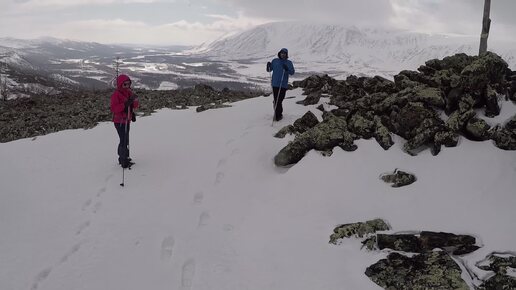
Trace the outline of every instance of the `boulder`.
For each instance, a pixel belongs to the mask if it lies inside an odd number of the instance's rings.
[[[437,251],[433,252],[426,252],[422,254],[411,257],[409,257],[396,253],[389,254],[386,259],[383,259],[366,269],[365,274],[374,282],[385,289],[409,290],[416,289],[452,289],[469,290],[469,287],[461,277],[461,269],[447,253],[442,251]]]

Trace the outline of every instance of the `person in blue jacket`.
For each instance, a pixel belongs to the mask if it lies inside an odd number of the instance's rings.
[[[285,97],[286,92],[288,88],[288,81],[289,75],[293,75],[295,72],[293,64],[288,58],[288,51],[286,48],[282,48],[278,53],[278,57],[267,63],[267,72],[272,72],[272,78],[271,82],[273,90],[273,94],[274,98],[273,103],[275,110],[274,114],[274,118],[277,122],[283,118],[283,108],[282,103]]]

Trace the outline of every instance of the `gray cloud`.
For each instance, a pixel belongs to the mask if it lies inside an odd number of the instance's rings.
[[[247,16],[252,17],[258,17],[279,20],[297,20],[315,22],[342,23],[345,24],[362,24],[373,23],[381,25],[387,23],[389,16],[393,13],[389,0],[331,0],[309,1],[287,0],[262,0],[258,1],[254,0],[212,0],[215,2],[226,4],[242,12]]]
[[[230,5],[250,17],[262,17],[277,20],[301,20],[317,22],[340,23],[346,25],[353,24],[361,26],[378,26],[382,27],[389,26],[397,28],[436,33],[479,34],[482,20],[484,1],[480,0],[363,0],[325,0],[313,1],[283,0],[279,1],[275,0],[211,0],[216,2]],[[516,0],[497,0],[492,2],[491,7],[492,30],[493,34],[504,35],[512,38],[516,37]]]

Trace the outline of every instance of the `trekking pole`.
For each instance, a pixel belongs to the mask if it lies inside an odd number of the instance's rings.
[[[281,87],[283,80],[285,71],[283,68],[282,73],[282,75],[278,92],[277,97],[275,93],[274,95],[274,89],[273,92],[273,105],[274,109],[272,122],[271,127],[273,126],[275,119],[276,115],[276,111],[277,105],[279,101],[279,96],[281,92],[282,87]]]
[[[128,124],[129,120],[128,115],[129,117],[130,106],[128,106],[127,115],[126,117],[125,130],[124,140],[126,153],[130,152],[129,151],[128,136]],[[126,167],[122,166],[122,184],[121,182],[120,186],[124,187],[125,183],[125,168]],[[124,161],[127,162],[128,162],[128,160]],[[123,163],[122,165],[124,165]]]

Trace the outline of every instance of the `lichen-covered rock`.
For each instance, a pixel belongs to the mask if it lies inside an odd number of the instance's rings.
[[[497,147],[504,150],[516,150],[516,132],[508,130],[504,128],[497,128],[493,131],[492,136],[492,140],[494,140]]]
[[[486,281],[481,284],[478,288],[478,290],[512,290],[516,289],[516,278],[513,277],[508,275],[499,274],[497,273]]]
[[[461,255],[470,253],[475,251],[480,248],[476,244],[476,240],[474,237],[467,235],[456,235],[451,233],[437,232],[423,231],[418,234],[377,234],[374,238],[374,243],[370,241],[364,241],[363,243],[371,250],[370,245],[374,245],[373,249],[383,250],[384,249],[414,253],[420,253],[429,252],[437,248],[441,249],[453,255]]]
[[[378,231],[383,231],[390,230],[390,226],[382,219],[375,219],[364,222],[360,222],[340,225],[334,229],[334,233],[330,237],[330,243],[337,244],[338,240],[345,238],[353,237],[362,238]]]
[[[380,76],[376,76],[372,78],[365,78],[365,79],[363,83],[363,89],[370,94],[381,92],[388,93],[388,94],[393,93],[396,91],[395,83],[390,80],[387,79]]]
[[[475,59],[475,60],[461,71],[461,83],[465,86],[463,87],[471,91],[480,91],[485,89],[489,83],[494,83],[501,82],[504,80],[508,65],[501,57],[491,52],[487,52]]]
[[[382,122],[380,117],[376,116],[374,118],[375,125],[374,136],[376,140],[384,150],[388,150],[394,143],[391,136],[390,132],[386,126],[384,126]]]
[[[482,283],[478,289],[482,290],[499,289],[516,289],[516,278],[508,275],[509,268],[512,268],[512,272],[516,270],[516,257],[512,255],[508,255],[506,254],[502,256],[496,254],[492,254],[487,257],[488,265],[476,265],[480,268],[487,271],[492,271],[496,274],[487,280]]]
[[[435,148],[435,144],[434,142],[436,134],[446,129],[444,123],[441,119],[433,118],[429,118],[424,120],[418,128],[414,130],[415,136],[410,139],[404,144],[403,149],[408,153],[412,155],[416,155],[412,151],[426,144],[431,146],[437,150],[440,148]],[[434,155],[438,153],[438,151],[432,151]]]
[[[427,252],[410,258],[397,253],[392,253],[386,258],[367,268],[365,274],[373,281],[380,286],[386,289],[406,290],[443,289],[453,289],[470,290],[465,282],[461,277],[461,269],[447,253],[442,251],[436,251],[434,252]]]
[[[315,127],[319,122],[316,116],[310,111],[309,111],[303,115],[300,119],[296,120],[293,124],[295,131],[299,133],[302,133],[306,131],[311,128]]]
[[[460,53],[452,56],[448,56],[440,60],[436,59],[432,60],[426,62],[425,65],[433,68],[437,70],[450,70],[459,75],[463,69],[470,64],[475,60],[475,56],[469,56],[464,53]]]
[[[306,112],[301,118],[295,121],[293,125],[289,125],[284,127],[274,135],[275,137],[279,138],[283,138],[288,134],[300,134],[305,132],[309,129],[312,128],[318,124],[319,122],[316,116],[310,111]]]
[[[439,108],[445,108],[445,101],[443,92],[438,88],[430,87],[422,85],[419,85],[412,88],[406,89],[400,92],[400,94],[408,97],[409,102],[420,102],[432,106]]]
[[[470,139],[477,141],[481,141],[488,140],[491,138],[490,127],[485,120],[477,118],[478,117],[474,117],[470,119],[469,119],[467,123],[465,128],[466,136]]]
[[[516,133],[516,115],[515,115],[506,123],[505,128],[506,129],[510,131],[512,131]]]
[[[296,163],[303,158],[307,152],[313,149],[324,151],[332,149],[336,146],[340,146],[343,144],[346,146],[351,146],[357,136],[347,131],[347,122],[342,118],[329,115],[327,119],[304,133],[299,135],[277,154],[274,159],[277,166],[287,166]]]
[[[457,133],[449,131],[439,131],[441,132],[437,132],[434,136],[434,143],[437,147],[438,146],[444,145],[446,147],[456,147],[458,143],[459,137]]]
[[[368,118],[368,115],[358,112],[351,116],[348,122],[348,129],[352,132],[365,139],[371,138],[374,134],[375,129],[376,125],[374,120]]]
[[[476,116],[476,115],[475,111],[471,110],[468,111],[464,113],[460,113],[459,111],[456,111],[450,115],[450,116],[446,122],[446,127],[450,130],[454,132],[458,132],[463,130],[467,123],[470,119]]]
[[[213,104],[208,104],[202,105],[196,108],[196,112],[200,113],[201,112],[212,109],[224,108],[231,107],[230,105],[225,104],[211,103]]]
[[[498,97],[497,93],[492,87],[488,85],[485,94],[485,115],[488,117],[494,117],[498,115],[499,115],[501,109],[498,102]]]
[[[296,131],[293,125],[287,125],[278,131],[274,136],[274,137],[279,138],[283,138],[288,134],[292,134],[296,132]]]
[[[417,129],[421,127],[422,123],[426,120],[431,119],[436,121],[430,121],[433,123],[438,123],[440,119],[436,113],[436,112],[426,107],[421,103],[409,103],[397,111],[392,111],[390,117],[390,130],[396,134],[401,136],[406,139],[409,140],[416,136],[418,134]]]
[[[392,183],[391,187],[400,187],[412,184],[413,183],[417,180],[416,176],[410,173],[405,172],[397,169],[395,169],[393,173],[382,174],[380,178],[385,182],[388,183]]]
[[[316,92],[308,95],[304,100],[296,102],[296,104],[300,104],[306,106],[311,105],[313,105],[317,104],[320,100],[321,96],[321,94]]]

